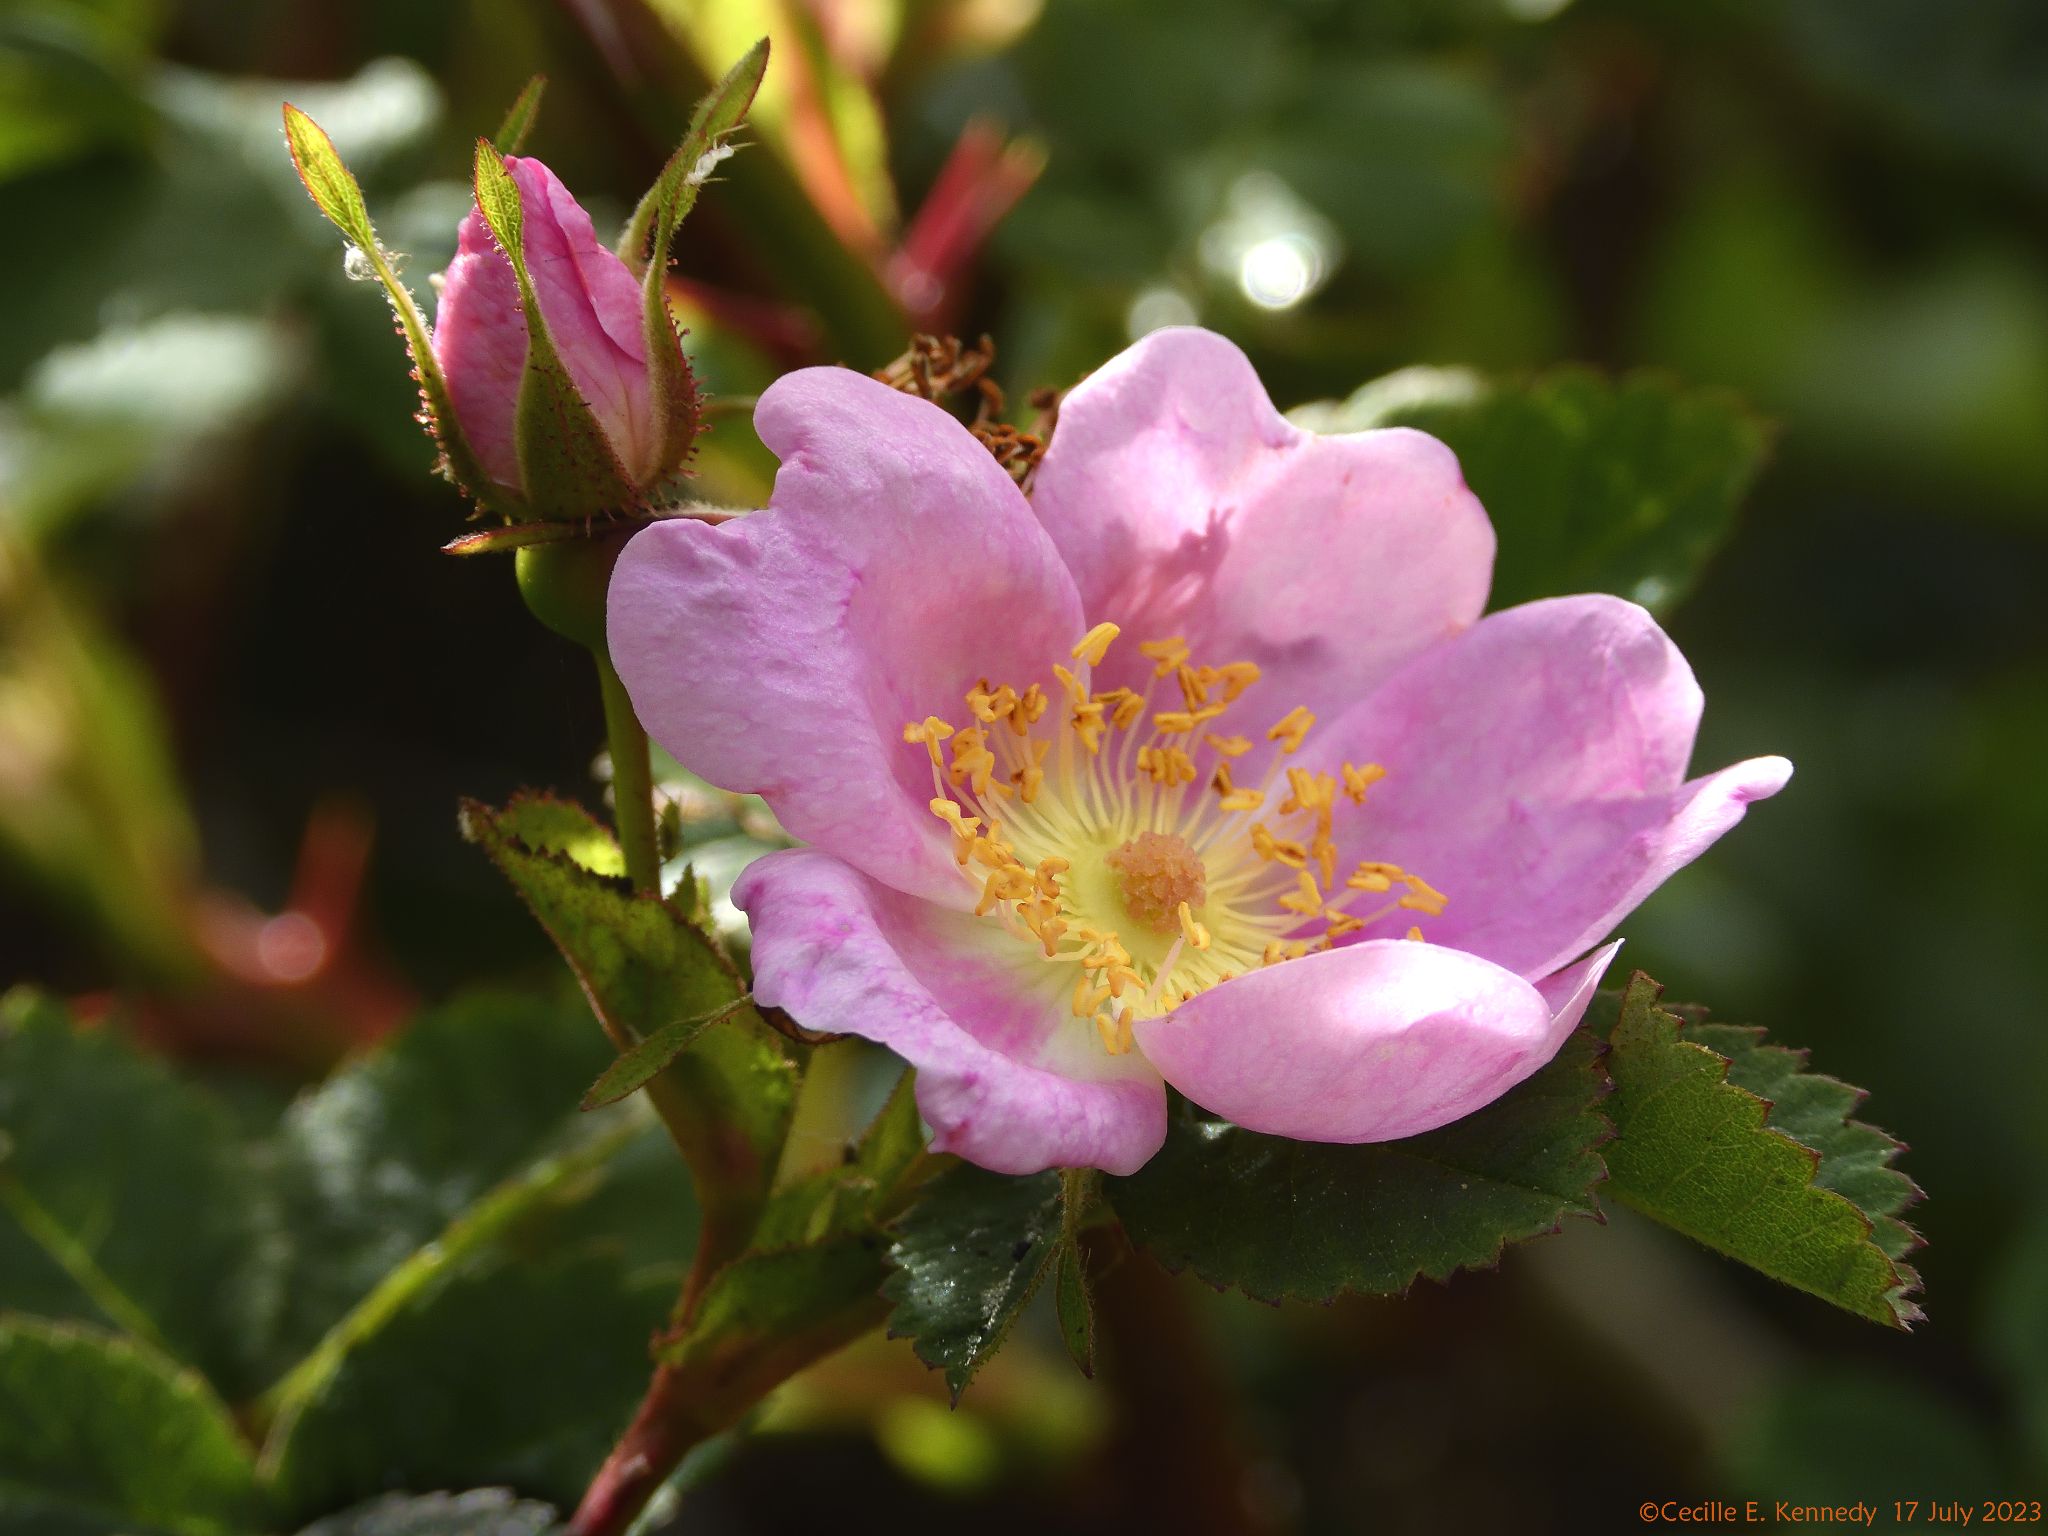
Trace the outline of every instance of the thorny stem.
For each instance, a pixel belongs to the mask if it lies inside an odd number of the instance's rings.
[[[620,1536],[693,1448],[732,1426],[774,1388],[800,1370],[883,1322],[888,1304],[877,1294],[860,1297],[802,1329],[741,1354],[660,1365],[632,1422],[591,1483],[569,1525],[570,1536]]]
[[[613,777],[614,820],[628,876],[637,892],[660,894],[660,862],[656,834],[649,738],[638,720],[624,686],[608,655],[601,649],[594,649],[600,684]]]

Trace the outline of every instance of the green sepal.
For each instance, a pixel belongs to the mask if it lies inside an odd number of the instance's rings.
[[[497,528],[485,529],[453,539],[442,546],[442,553],[462,557],[499,553],[514,553],[522,549],[582,539],[588,536],[588,526],[580,521],[528,521]]]
[[[1062,1172],[1062,1232],[1054,1283],[1055,1310],[1062,1338],[1070,1357],[1083,1375],[1092,1378],[1095,1370],[1095,1324],[1093,1296],[1081,1232],[1099,1191],[1099,1175],[1092,1169],[1067,1169]]]
[[[1845,1116],[1852,1103],[1822,1086],[1810,1101],[1791,1095],[1797,1065],[1753,1054],[1761,1048],[1753,1033],[1683,1023],[1678,1014],[1658,1006],[1660,986],[1638,971],[1622,994],[1602,993],[1588,1018],[1612,1019],[1608,1068],[1615,1090],[1606,1106],[1617,1135],[1605,1150],[1609,1193],[1625,1204],[1754,1269],[1873,1321],[1903,1330],[1922,1315],[1910,1298],[1918,1277],[1888,1250],[1910,1247],[1911,1233],[1895,1215],[1915,1191],[1884,1173],[1896,1145],[1887,1142],[1870,1167],[1873,1146]],[[1774,1105],[1743,1084],[1746,1080],[1788,1095],[1787,1119],[1779,1125]]]
[[[476,202],[499,248],[513,269],[528,337],[527,355],[515,409],[515,435],[522,482],[530,516],[589,518],[640,508],[642,496],[614,451],[592,409],[576,387],[554,343],[531,278],[523,246],[523,211],[518,184],[489,140],[477,140],[475,159]]]
[[[534,74],[520,91],[492,139],[493,147],[502,155],[516,154],[521,150],[536,121],[547,82],[545,74]]]
[[[664,243],[692,209],[704,178],[691,179],[704,156],[720,146],[742,122],[762,82],[769,56],[769,40],[764,37],[749,50],[697,105],[682,140],[656,180],[636,205],[615,249],[628,266],[640,267],[646,258],[650,239]],[[661,262],[646,262],[647,270],[660,270]]]
[[[1060,1247],[1055,1278],[1056,1312],[1063,1342],[1071,1359],[1084,1376],[1092,1378],[1095,1371],[1095,1325],[1093,1297],[1087,1274],[1085,1251],[1070,1243]]]
[[[700,405],[695,378],[686,358],[665,293],[672,237],[692,207],[718,152],[731,153],[724,140],[739,126],[757,93],[767,65],[770,43],[763,37],[698,105],[683,141],[636,208],[621,243],[621,255],[631,265],[645,264],[642,270],[644,325],[652,410],[663,434],[657,479],[665,479],[685,463],[699,429]]]
[[[390,256],[379,242],[358,182],[345,165],[327,134],[301,110],[287,102],[282,106],[285,135],[297,173],[316,207],[367,260],[386,295],[405,340],[421,396],[423,422],[440,452],[439,472],[471,497],[478,509],[516,519],[526,514],[522,498],[491,479],[477,460],[459,426],[447,385],[432,349],[430,330],[409,290],[399,281]]]
[[[915,1094],[915,1071],[906,1069],[861,1138],[851,1166],[883,1188],[892,1190],[926,1146]]]

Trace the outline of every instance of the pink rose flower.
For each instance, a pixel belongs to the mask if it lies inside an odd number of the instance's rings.
[[[966,430],[938,407],[837,368],[798,371],[762,395],[756,426],[782,464],[769,509],[719,526],[676,520],[648,527],[622,553],[609,594],[611,652],[644,722],[678,759],[719,786],[761,793],[805,847],[761,858],[732,893],[751,919],[757,996],[813,1027],[876,1039],[911,1062],[935,1146],[1007,1174],[1066,1164],[1129,1174],[1162,1144],[1166,1083],[1238,1125],[1296,1139],[1354,1143],[1412,1136],[1474,1112],[1541,1067],[1576,1025],[1617,946],[1598,946],[1622,917],[1789,778],[1790,764],[1769,757],[1685,779],[1703,698],[1684,659],[1644,610],[1608,595],[1545,600],[1484,617],[1495,536],[1444,445],[1405,428],[1321,438],[1282,419],[1239,350],[1213,333],[1177,329],[1148,336],[1069,394],[1029,501]]]
[[[506,156],[505,162],[520,190],[526,260],[548,331],[576,389],[589,404],[628,481],[648,487],[671,467],[661,464],[662,434],[651,405],[641,286],[624,262],[597,239],[591,219],[552,172],[537,159]],[[524,491],[514,416],[529,345],[514,272],[474,206],[460,227],[458,253],[448,268],[438,304],[432,348],[444,374],[460,430],[486,473],[511,491]]]

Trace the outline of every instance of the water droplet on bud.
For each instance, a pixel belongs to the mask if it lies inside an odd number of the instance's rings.
[[[345,246],[343,264],[344,273],[349,280],[359,282],[373,281],[377,276],[374,265],[366,252],[356,244],[350,243]]]

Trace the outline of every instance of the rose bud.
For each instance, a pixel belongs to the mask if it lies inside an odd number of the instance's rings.
[[[616,464],[590,464],[589,494],[564,505],[559,474],[537,484],[534,454],[559,448],[560,411],[529,409],[522,435],[521,389],[536,387],[528,368],[530,339],[519,279],[479,206],[461,224],[458,253],[445,274],[432,344],[461,433],[483,473],[539,516],[589,513],[608,500],[640,500],[679,469],[693,432],[659,420],[649,366],[647,308],[641,279],[595,235],[591,218],[552,172],[536,158],[507,156],[502,161],[518,191],[518,224],[525,268],[548,341]],[[694,390],[677,404],[694,414]]]

